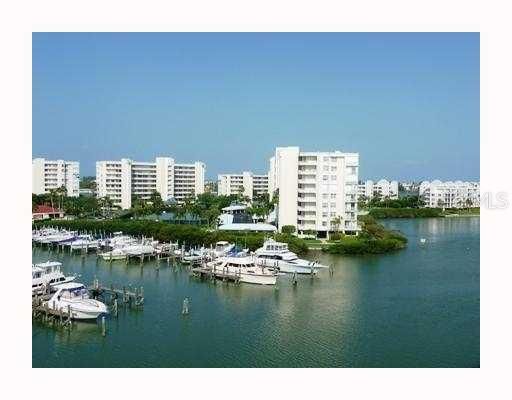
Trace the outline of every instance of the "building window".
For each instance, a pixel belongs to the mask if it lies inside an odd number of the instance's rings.
[[[336,197],[336,193],[331,193],[330,197],[332,198],[330,199],[335,199]]]
[[[328,175],[323,175],[323,180],[326,181],[328,180]]]
[[[336,203],[331,203],[331,207],[333,208],[336,207]]]
[[[328,203],[322,203],[322,207],[325,208],[329,207],[328,206]]]
[[[331,171],[333,171],[333,172],[337,170],[337,166],[331,166]]]
[[[332,181],[335,181],[336,180],[336,176],[334,175],[332,175],[331,178]]]

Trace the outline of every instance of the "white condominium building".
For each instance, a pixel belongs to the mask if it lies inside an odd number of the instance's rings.
[[[97,161],[96,166],[97,197],[109,197],[115,205],[125,209],[131,208],[132,195],[144,200],[149,199],[152,193],[156,191],[160,194],[163,201],[174,199],[178,202],[182,202],[185,198],[203,193],[204,189],[205,164],[201,162],[196,162],[192,164],[181,164],[175,163],[174,159],[166,157],[158,157],[155,162],[140,162],[129,159],[122,159],[118,161]]]
[[[376,195],[380,196],[381,199],[398,199],[398,181],[387,181],[386,179],[382,179],[377,182],[370,180],[364,181],[359,183],[358,188],[358,196],[360,197],[364,196],[368,199],[372,199]]]
[[[37,158],[32,160],[32,193],[39,194],[49,193],[50,190],[59,188],[63,186],[67,189],[67,196],[72,197],[79,197],[79,162],[73,161],[55,160],[53,161],[42,158]]]
[[[452,181],[442,182],[438,180],[435,180],[431,182],[425,181],[421,182],[419,189],[419,194],[421,198],[425,203],[425,207],[436,208],[453,208],[476,207],[480,207],[480,184],[477,182],[464,182],[460,181],[450,182]]]
[[[278,191],[279,200],[277,212],[278,226],[280,230],[286,225],[293,225],[299,234],[310,230],[318,232],[319,236],[324,236],[330,231],[338,230],[351,234],[357,233],[357,194],[359,157],[359,153],[325,152],[301,152],[299,147],[277,147],[274,155],[270,160],[269,185],[269,192],[271,196]],[[341,223],[337,225],[336,220]]]
[[[252,198],[268,192],[268,175],[257,175],[245,170],[242,174],[218,174],[218,195],[223,195],[242,194],[248,197],[252,200]]]

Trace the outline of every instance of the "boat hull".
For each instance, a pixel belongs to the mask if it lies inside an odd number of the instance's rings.
[[[105,253],[101,254],[101,256],[105,261],[108,261],[113,260],[111,261],[120,260],[125,260],[127,256],[126,254],[116,254]]]
[[[242,273],[240,276],[240,282],[252,284],[267,285],[275,285],[277,281],[277,275],[260,275],[246,274]]]
[[[258,259],[257,264],[262,265],[266,267],[279,270],[279,272],[287,273],[308,274],[316,274],[318,271],[318,267],[312,266],[308,266],[296,265],[284,262],[280,260],[276,263],[276,260],[268,259]]]

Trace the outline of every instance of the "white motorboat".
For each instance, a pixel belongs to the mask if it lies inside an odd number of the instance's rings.
[[[122,232],[115,232],[113,237],[106,239],[106,243],[109,247],[114,248],[118,247],[125,246],[137,243],[137,240],[131,236],[123,235]]]
[[[225,256],[231,251],[234,249],[235,245],[230,243],[226,241],[218,241],[215,246],[215,247],[213,251],[213,255],[216,257],[221,257]]]
[[[189,253],[184,255],[182,259],[183,264],[184,263],[197,263],[208,258],[209,258],[209,256],[208,252],[205,248],[201,248],[199,249],[191,250]]]
[[[269,239],[264,242],[264,246],[256,250],[255,255],[257,259],[256,263],[265,267],[272,268],[285,273],[310,274],[316,274],[318,269],[327,268],[329,267],[318,263],[298,258],[296,254],[290,251],[287,243],[277,242],[272,239]]]
[[[60,285],[66,283],[71,282],[75,280],[75,276],[66,276],[62,273],[61,268],[62,264],[60,262],[48,261],[48,262],[32,265],[32,293],[36,294],[40,293],[49,287],[51,291]]]
[[[130,256],[134,256],[151,255],[155,254],[155,247],[149,244],[133,244],[122,248],[125,253]]]
[[[73,250],[95,248],[99,247],[99,240],[94,239],[91,235],[80,235],[73,241],[68,243],[72,251]]]
[[[277,272],[265,267],[256,265],[254,257],[250,256],[243,257],[222,257],[208,263],[206,265],[212,269],[214,273],[223,274],[230,274],[239,276],[240,283],[241,282],[264,285],[276,285],[278,273]]]
[[[42,244],[61,243],[65,243],[65,242],[74,240],[76,236],[76,233],[74,232],[61,231],[61,232],[51,234],[42,236],[38,239],[36,241]]]
[[[127,258],[127,254],[124,250],[123,248],[115,248],[110,251],[105,252],[100,254],[100,255],[103,259],[108,261],[113,260],[111,261],[119,260],[123,260]]]
[[[57,233],[61,232],[56,229],[52,228],[45,228],[38,230],[34,230],[32,233],[32,240],[36,242],[38,242],[42,239],[47,236],[59,234]]]
[[[49,308],[62,311],[67,313],[68,307],[71,314],[71,318],[80,320],[89,319],[95,319],[100,315],[108,313],[107,306],[103,303],[97,300],[90,298],[88,290],[83,284],[76,282],[70,282],[59,286],[57,290],[47,303]]]

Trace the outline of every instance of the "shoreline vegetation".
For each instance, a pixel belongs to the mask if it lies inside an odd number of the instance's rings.
[[[47,220],[34,223],[37,228],[44,226],[50,226],[63,228],[71,230],[93,232],[109,235],[118,232],[134,236],[151,237],[162,242],[178,242],[192,247],[213,245],[219,241],[228,241],[253,251],[262,246],[265,239],[269,236],[269,234],[240,231],[219,231],[203,226],[172,224],[167,222],[143,220],[130,220],[116,219],[108,220],[76,219],[74,220]],[[308,252],[308,247],[305,241],[290,234],[277,233],[272,235],[275,240],[287,243],[291,251],[301,255]]]
[[[331,254],[360,255],[371,254],[381,254],[391,252],[405,248],[407,244],[408,240],[402,233],[387,229],[376,221],[372,216],[368,215],[358,217],[361,224],[361,232],[357,237],[353,236],[344,236],[338,240],[332,240],[321,246],[322,251]]]
[[[262,233],[217,231],[203,226],[181,225],[145,220],[128,220],[116,219],[108,220],[76,219],[74,220],[47,220],[34,223],[35,227],[51,226],[74,230],[101,233],[106,235],[121,231],[129,235],[150,237],[163,242],[177,242],[190,246],[213,245],[216,241],[226,240],[253,251],[262,246],[264,241],[270,235]],[[275,240],[287,243],[290,250],[300,255],[304,255],[310,250],[321,248],[322,250],[332,254],[350,254],[354,255],[371,254],[380,254],[401,249],[406,246],[407,238],[398,232],[387,230],[371,216],[361,216],[362,230],[358,236],[346,236],[336,232],[333,236],[339,236],[339,239],[326,242],[314,241],[303,239],[287,233],[277,233],[272,235]]]
[[[442,208],[387,208],[377,207],[369,209],[368,215],[369,215],[377,219],[396,218],[424,218],[445,217],[468,216],[480,216],[480,208],[458,209],[447,209],[443,210]]]

